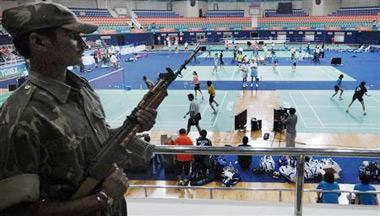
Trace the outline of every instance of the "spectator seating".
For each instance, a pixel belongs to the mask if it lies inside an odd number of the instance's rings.
[[[251,17],[217,17],[209,18],[185,17],[183,18],[168,18],[170,19],[164,18],[139,18],[138,20],[147,30],[153,29],[168,28],[172,29],[173,28],[177,29],[200,28],[211,29],[228,27],[226,28],[242,28],[251,26]]]
[[[143,17],[147,18],[152,17],[168,17],[166,18],[175,17],[179,17],[179,14],[175,13],[174,11],[164,10],[133,10],[137,17]]]
[[[304,16],[308,16],[308,14],[304,11],[301,9],[293,9],[291,14],[283,14],[277,13],[277,10],[273,9],[268,9],[264,10],[264,16],[267,17],[295,17]]]
[[[369,16],[317,16],[295,17],[281,17],[259,18],[258,21],[258,27],[261,29],[270,29],[274,27],[281,27],[285,29],[295,29],[301,27],[309,27],[312,29],[326,29],[336,27],[349,30],[354,30],[358,27],[372,27],[374,20],[380,20],[380,16],[371,15]]]
[[[380,7],[346,7],[344,8],[340,8],[336,11],[331,14],[331,16],[353,16],[372,15],[379,15],[380,13]]]
[[[380,22],[380,15],[370,15],[366,16],[320,16],[316,17],[312,16],[298,17],[266,17],[258,18],[258,28],[263,30],[279,28],[284,29],[297,29],[301,28],[322,29],[340,28],[346,30],[355,30],[359,27],[372,28],[374,21]],[[162,28],[171,29],[175,29],[178,31],[194,28],[195,29],[214,30],[226,28],[233,30],[240,30],[251,26],[251,17],[208,17],[204,18],[192,17],[177,17],[175,18],[138,18],[138,20],[145,29],[149,31],[153,29],[157,30]],[[99,25],[99,30],[94,34],[98,33],[110,31],[117,33],[125,33],[131,31],[130,23],[132,19],[117,17],[119,18],[107,17],[80,17],[81,21],[92,23]]]
[[[320,16],[316,17],[312,16],[305,16],[303,17],[268,17],[258,18],[258,29],[271,29],[275,28],[290,29],[297,29],[301,28],[312,29],[325,29],[338,28],[348,30],[354,30],[360,27],[368,27],[372,29],[373,21],[380,21],[380,16]],[[204,18],[192,17],[178,17],[176,18],[138,18],[138,22],[148,31],[154,29],[156,30],[164,28],[169,29],[175,29],[178,31],[192,28],[197,29],[206,29],[213,30],[222,28],[233,29],[242,29],[247,27],[251,27],[251,17],[208,17]],[[114,30],[117,32],[129,32],[130,28],[129,24],[130,20],[129,18],[111,18],[89,17],[82,17],[81,20],[88,22],[94,23],[100,26],[99,31],[110,30]]]
[[[69,8],[79,17],[112,17],[111,13],[106,9],[100,9],[82,8]]]
[[[206,13],[206,17],[244,17],[244,10],[208,10]]]
[[[99,25],[99,27],[97,31],[99,33],[106,31],[114,31],[117,33],[121,33],[130,32],[130,27],[128,23],[131,21],[130,18],[109,18],[89,17],[82,17],[81,20],[82,21]]]

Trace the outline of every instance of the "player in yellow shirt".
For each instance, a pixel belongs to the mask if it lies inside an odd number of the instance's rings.
[[[214,102],[217,107],[220,105],[214,100],[215,96],[215,89],[212,83],[212,81],[207,81],[207,86],[209,87],[207,87],[209,95],[210,95],[209,99],[209,103],[214,112],[215,115],[217,111],[216,110],[213,105]]]

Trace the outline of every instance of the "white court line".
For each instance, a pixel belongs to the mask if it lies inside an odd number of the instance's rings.
[[[324,105],[313,105],[313,107],[322,108],[335,108],[338,106]],[[369,108],[379,108],[379,106],[367,106],[367,105],[364,107]],[[300,107],[309,107],[306,105],[297,105]],[[341,105],[345,105],[347,104],[343,104]]]
[[[127,112],[123,112],[123,113],[118,116],[118,117],[111,121],[110,120],[110,124],[116,123],[119,122],[119,119],[124,118],[128,117],[127,116]],[[131,110],[130,112],[132,112]]]
[[[105,77],[109,76],[113,74],[121,71],[122,69],[123,71],[123,68],[119,68],[121,69],[118,69],[109,73],[103,75],[89,80],[89,82],[91,82],[95,81],[99,79],[101,79]]]
[[[316,117],[323,128],[325,128],[325,127],[322,121],[319,116],[314,109],[303,93],[302,91],[299,91],[308,105],[310,109],[311,109],[313,113]]]
[[[300,109],[298,109],[298,107],[295,101],[290,92],[287,92],[295,107],[299,112],[299,114],[300,118],[303,123],[305,128],[309,128],[303,118],[301,114]]]
[[[233,80],[234,80],[236,72],[240,71],[239,70],[239,68],[238,68],[234,70],[230,79]]]
[[[119,119],[123,117],[127,118],[125,117],[127,117],[127,112],[123,112],[123,113],[118,116],[118,117],[111,121],[110,122],[109,120],[110,124],[118,123]],[[170,105],[168,106],[175,107],[186,107],[189,105]],[[202,113],[202,117],[204,113],[207,108],[207,107],[206,105],[202,112],[201,115]],[[182,122],[183,121],[179,122],[182,123]],[[182,92],[181,94],[183,94]]]
[[[177,105],[179,104],[175,105],[171,105],[165,104],[165,106],[176,107],[186,107],[189,105]]]
[[[370,96],[370,98],[374,100],[374,101],[379,103],[380,105],[380,100],[379,100],[374,97],[372,96],[374,95]],[[367,106],[366,105],[366,107],[367,107]]]
[[[371,126],[369,127],[374,126],[380,126],[380,124],[372,123],[366,123],[362,124],[358,123],[344,123],[344,125],[349,126]],[[340,125],[339,126],[343,124],[337,123],[330,123],[328,124],[324,124],[330,126],[336,125]]]
[[[208,106],[208,102],[206,105],[205,103],[203,110],[201,112],[201,116],[204,116],[205,111],[206,112]]]
[[[283,75],[282,77],[281,73],[279,69],[279,67],[277,64],[276,69],[277,70],[273,70],[273,64],[271,69],[273,74],[278,74],[281,79],[278,81],[283,81]]]
[[[338,126],[335,126],[338,124],[328,124],[328,125],[323,128],[322,128],[319,126],[310,126],[310,125],[305,129],[353,129],[357,128],[358,125],[354,124],[349,124],[353,126],[347,126],[349,125],[345,124],[346,126],[342,125]],[[180,121],[176,122],[174,121],[168,122],[162,121],[164,122],[155,122],[161,126],[170,127],[178,127],[178,124],[182,124],[184,122]],[[368,129],[376,129],[380,130],[379,125],[373,124],[375,125],[362,125],[361,123],[361,129],[365,130]],[[206,124],[202,124],[202,126],[213,127],[215,126],[210,123],[204,123]],[[118,122],[113,122],[113,124],[121,124],[125,121],[116,121]]]
[[[224,93],[224,96],[221,103],[219,104],[220,108],[222,108],[227,94],[226,90]],[[217,111],[216,117],[213,124],[212,123],[212,127],[214,127],[217,121],[219,114],[220,109],[219,111],[218,109],[218,113]]]
[[[322,128],[323,129],[357,129],[357,126],[348,127],[342,126],[330,126],[332,127],[326,126],[328,127]],[[378,129],[380,131],[379,127],[375,127],[377,126],[373,127],[362,127],[360,128],[364,130],[369,129]],[[310,126],[306,129],[321,129],[321,128],[322,127],[314,126],[316,127],[312,126]]]
[[[332,73],[333,73],[335,74],[338,70],[336,68],[332,67],[329,67],[324,69],[327,69],[327,71],[323,70],[323,72],[329,76],[331,80],[337,79],[337,77],[333,76]],[[338,72],[342,73],[341,71]]]
[[[378,129],[378,128],[377,124],[374,124],[374,127],[371,127],[372,124],[368,124],[368,126],[364,124],[352,124],[354,126],[329,126],[323,125],[325,126],[324,128],[316,126],[307,125],[303,119],[303,118],[300,112],[299,113],[300,117],[302,121],[303,122],[306,129],[341,129],[349,129],[357,127],[359,125],[360,125],[361,128],[365,130],[366,129]],[[292,101],[295,105],[296,109],[298,110],[298,108],[296,107],[300,107],[296,105],[295,101],[291,94],[288,92],[287,92],[290,97]],[[331,125],[332,124],[327,124],[327,125]],[[323,95],[325,94],[320,94]],[[333,107],[335,106],[330,106]],[[304,106],[300,106],[302,107]]]
[[[165,123],[159,122],[161,123],[156,122],[156,125],[159,124],[159,127],[173,127],[180,128],[179,124],[180,125],[183,125],[183,122],[179,123]],[[212,125],[210,124],[201,124],[199,125],[203,128],[204,127],[210,127],[211,129]]]

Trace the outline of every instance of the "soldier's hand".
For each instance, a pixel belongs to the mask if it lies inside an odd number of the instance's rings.
[[[118,168],[116,164],[113,171],[104,181],[101,190],[105,193],[111,198],[117,200],[122,199],[129,185],[128,180],[125,173],[124,173],[122,168]]]
[[[137,122],[138,120],[140,127],[140,131],[138,132],[142,132],[150,130],[154,125],[157,114],[156,110],[151,108],[145,108],[139,110],[136,115],[137,117]]]

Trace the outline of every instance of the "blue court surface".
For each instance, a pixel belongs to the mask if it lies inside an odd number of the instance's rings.
[[[380,76],[377,72],[380,64],[380,53],[346,53],[331,51],[326,53],[326,57],[322,59],[320,64],[313,64],[310,59],[305,59],[297,63],[296,73],[291,71],[290,62],[289,58],[279,58],[278,72],[275,74],[269,61],[266,65],[260,65],[258,70],[262,80],[260,90],[268,90],[289,89],[296,90],[301,89],[328,90],[332,89],[339,74],[344,74],[343,84],[345,89],[354,89],[360,81],[365,80],[370,88],[380,90]],[[180,53],[162,51],[162,52],[147,53],[146,57],[140,59],[136,62],[124,62],[126,57],[122,57],[121,68],[114,72],[110,68],[102,69],[94,69],[90,66],[93,71],[81,75],[92,81],[91,84],[98,89],[119,89],[128,88],[135,89],[146,88],[141,77],[145,75],[150,79],[155,81],[159,73],[165,72],[167,66],[174,70],[180,66],[191,52],[178,52]],[[213,59],[201,58],[197,58],[196,62],[193,61],[187,66],[189,73],[183,70],[184,78],[178,78],[171,84],[170,89],[184,90],[191,87],[189,82],[192,78],[191,72],[195,69],[199,74],[202,88],[205,88],[205,81],[209,79],[213,80],[216,88],[222,90],[242,90],[241,85],[241,74],[237,69],[236,64],[232,63],[232,59],[225,57],[225,67],[216,73],[212,74],[213,63]],[[343,64],[339,66],[330,65],[331,57],[342,57]]]
[[[252,156],[252,162],[249,168],[244,170],[240,168],[239,164],[237,162],[237,156],[229,156],[225,155],[227,156],[223,156],[229,164],[233,165],[237,170],[242,182],[265,182],[284,183],[289,181],[282,177],[277,179],[273,179],[272,174],[267,173],[257,174],[253,174],[252,170],[259,167],[260,161],[260,156]],[[342,170],[339,174],[340,178],[336,181],[341,184],[354,184],[358,183],[358,177],[359,167],[364,160],[371,161],[378,161],[378,158],[358,158],[336,157],[332,157],[333,160],[338,163]],[[152,173],[136,174],[132,173],[128,174],[128,178],[135,180],[177,180],[177,176],[173,173],[172,175],[168,174],[171,172],[165,172],[165,168],[161,165],[157,167],[157,173]],[[280,156],[273,156],[276,165],[274,170],[278,172],[279,166],[277,162],[279,157]],[[319,183],[319,180],[315,179],[313,180],[305,180],[305,183]],[[314,157],[314,159],[321,159],[327,157]],[[376,180],[370,184],[377,184]]]

